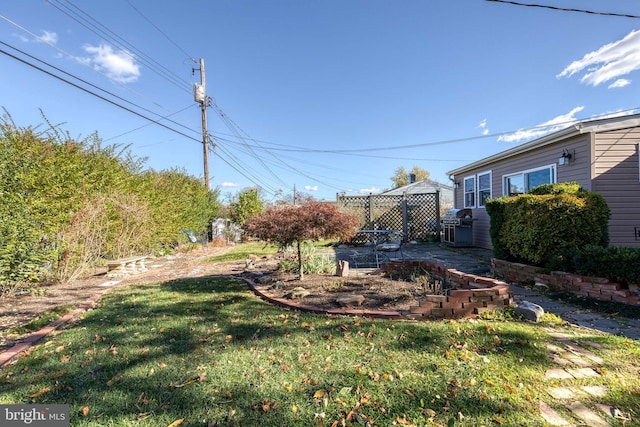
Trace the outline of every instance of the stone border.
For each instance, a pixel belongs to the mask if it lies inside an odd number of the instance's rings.
[[[557,290],[566,291],[581,296],[593,298],[604,301],[611,301],[634,306],[640,306],[640,295],[637,285],[635,293],[630,289],[625,289],[619,284],[604,278],[584,276],[559,271],[545,272],[543,268],[492,258],[491,263],[492,272],[498,276],[515,283],[533,283]]]
[[[450,290],[447,295],[430,295],[417,306],[413,307],[408,311],[384,311],[344,308],[324,309],[300,303],[283,298],[273,297],[258,289],[255,282],[248,278],[241,277],[249,286],[254,293],[263,299],[277,305],[310,313],[400,319],[422,320],[451,319],[467,317],[474,317],[485,312],[504,308],[510,306],[513,302],[509,284],[499,280],[466,273],[453,269],[447,269],[444,265],[423,261],[392,261],[380,267],[384,271],[410,267],[422,267],[452,284],[456,288]]]

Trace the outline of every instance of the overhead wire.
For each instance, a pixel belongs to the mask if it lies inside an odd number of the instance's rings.
[[[406,160],[406,158],[397,157],[379,156],[363,153],[409,149],[437,145],[458,143],[485,138],[504,136],[514,133],[515,131],[505,132],[494,134],[438,141],[432,141],[423,143],[389,147],[370,147],[355,149],[343,149],[339,150],[317,149],[264,142],[250,137],[221,109],[216,107],[220,110],[215,112],[229,129],[236,140],[233,144],[238,144],[247,155],[260,163],[271,175],[275,175],[274,171],[269,168],[266,163],[273,165],[277,164],[293,172],[326,185],[329,183],[319,181],[311,175],[297,169],[291,163],[282,160],[283,155],[277,155],[273,152],[297,152],[307,154],[312,153],[336,155],[335,154],[363,157],[370,157]],[[260,177],[247,165],[232,152],[231,147],[218,147],[220,152],[219,157],[232,168],[258,185],[276,193],[275,188],[262,182],[264,178]],[[199,139],[193,138],[159,122],[94,93],[89,90],[64,79],[12,55],[5,51],[0,52],[20,61],[80,89],[143,118],[151,122],[159,125],[197,142],[202,143]],[[268,154],[274,161],[267,160],[258,156],[258,150]],[[97,20],[84,12],[68,0],[67,2],[97,23],[101,25]],[[526,129],[522,131],[550,128],[550,124]],[[430,161],[461,161],[458,159],[423,159]],[[133,46],[104,26],[102,26],[131,47]],[[171,41],[161,30],[140,13],[146,20]],[[80,79],[82,82],[102,91],[104,90],[98,87]],[[137,49],[135,49],[154,63],[158,63]],[[54,67],[44,62],[49,66],[72,77],[72,75]],[[165,116],[153,113],[164,119],[176,113]],[[120,99],[137,107],[143,108],[137,105],[118,97]],[[173,42],[176,47],[186,54],[187,53]],[[107,91],[103,91],[109,95],[117,96]],[[193,132],[198,132],[185,126],[183,126]],[[232,140],[222,140],[221,142],[232,142]],[[182,81],[179,86],[186,88]],[[123,50],[122,44],[117,45]],[[58,0],[48,0],[49,3]],[[502,1],[504,3],[518,3]],[[490,2],[499,0],[486,0]],[[78,20],[74,20],[84,26]],[[178,122],[173,123],[182,126]],[[411,160],[419,160],[412,157]],[[124,134],[135,131],[133,130]]]
[[[199,142],[200,141],[184,133],[170,127],[162,123],[134,110],[116,102],[108,98],[79,85],[56,74],[15,55],[0,48],[0,53],[12,58],[39,71],[59,80],[95,97],[144,119],[154,123],[166,129],[192,140]],[[0,43],[5,44],[4,42],[0,42]]]
[[[137,8],[128,0],[126,0],[127,4],[135,11],[152,26],[172,44],[192,61],[195,62],[194,57],[188,53],[170,37],[161,29],[157,26],[144,14]]]
[[[109,91],[89,82],[88,81],[63,70],[20,49],[5,42],[0,40],[0,44],[12,49],[29,58],[35,61],[37,61],[69,77],[73,78],[95,89],[105,93],[119,100],[127,103],[149,113],[159,116],[161,118],[186,129],[191,130],[190,128],[178,122],[168,119],[168,117],[176,113],[171,114],[167,116],[163,116],[154,112],[151,110],[130,101]]]
[[[201,141],[156,120],[97,93],[87,88],[82,86],[26,60],[15,55],[1,48],[0,53],[5,55],[50,76],[76,88],[97,98],[162,127],[168,130],[178,134],[188,139],[201,143]],[[265,189],[271,194],[275,194],[277,190],[264,182],[247,168],[237,161],[232,153],[227,154],[234,160],[221,159],[239,173],[246,177],[255,184]],[[0,41],[4,45],[8,44]]]
[[[60,0],[45,0],[52,6],[96,35],[109,41],[119,48],[123,53],[133,59],[136,57],[130,52],[135,52],[140,56],[139,61],[146,65],[149,70],[155,73],[183,91],[190,92],[191,86],[170,70],[118,35],[106,26],[76,5],[69,0],[63,0],[71,6],[63,5]]]
[[[622,17],[629,18],[640,19],[640,15],[636,15],[621,13],[605,12],[595,11],[584,9],[570,8],[547,5],[529,3],[525,3],[508,0],[486,0],[484,1],[492,2],[509,4],[519,6],[529,7],[536,8],[541,8],[560,11],[573,12],[583,13],[588,14],[605,16]]]
[[[176,113],[163,116],[103,89],[98,86],[91,83],[35,57],[15,47],[3,42],[0,42],[6,46],[18,52],[55,70],[79,81],[97,90],[101,91],[122,101],[148,112],[197,134],[201,133],[184,125],[167,118]],[[133,113],[150,121],[151,123],[160,124],[159,122],[136,112],[97,94],[79,85],[73,83],[44,69],[10,54],[5,51],[1,52],[34,68],[84,91]],[[267,184],[251,173],[249,168],[241,166],[241,162],[238,158],[230,160],[222,159],[228,164],[244,176],[251,176],[250,180],[255,184],[266,188],[270,188]],[[0,17],[20,29],[26,32],[34,38],[39,39],[39,37],[25,28],[3,16]],[[52,47],[68,56],[72,57],[72,55],[65,52],[56,46],[46,43]],[[175,132],[177,131],[163,124],[162,126]],[[143,127],[140,127],[124,133],[125,134],[132,132]],[[191,139],[201,143],[201,141],[195,138],[189,137]],[[182,135],[187,136],[185,133],[177,132]]]

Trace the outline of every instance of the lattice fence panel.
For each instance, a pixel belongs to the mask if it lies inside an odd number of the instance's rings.
[[[354,196],[338,196],[337,203],[341,211],[359,217],[359,229],[385,229],[403,231],[403,241],[437,239],[439,235],[440,226],[439,201],[439,193],[425,193],[421,194]],[[364,235],[358,235],[350,243],[355,244],[365,244],[368,238]]]
[[[440,216],[439,199],[437,193],[428,193],[426,194],[416,194],[408,195],[406,199],[407,221],[407,240],[429,240],[431,239],[438,240],[440,229]]]
[[[403,211],[402,206],[403,198],[401,195],[395,196],[391,195],[387,196],[383,195],[371,196],[371,216],[374,224],[372,228],[403,231]]]

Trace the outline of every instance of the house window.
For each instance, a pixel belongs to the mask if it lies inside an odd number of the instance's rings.
[[[475,176],[471,176],[473,177],[468,177],[464,179],[464,208],[471,208],[475,207]]]
[[[487,199],[491,197],[491,171],[479,174],[478,175],[478,207],[484,207]]]
[[[551,165],[540,168],[533,169],[506,176],[504,178],[504,183],[503,194],[507,194],[511,196],[526,193],[531,189],[539,185],[555,183],[556,181],[555,165]]]

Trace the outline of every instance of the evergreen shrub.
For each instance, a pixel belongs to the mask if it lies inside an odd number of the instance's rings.
[[[553,257],[574,252],[578,249],[590,245],[605,247],[608,245],[608,221],[610,212],[602,195],[586,191],[576,183],[563,183],[539,186],[529,193],[516,196],[506,196],[487,200],[486,208],[491,220],[490,230],[495,256],[499,258],[541,266],[547,264]]]

